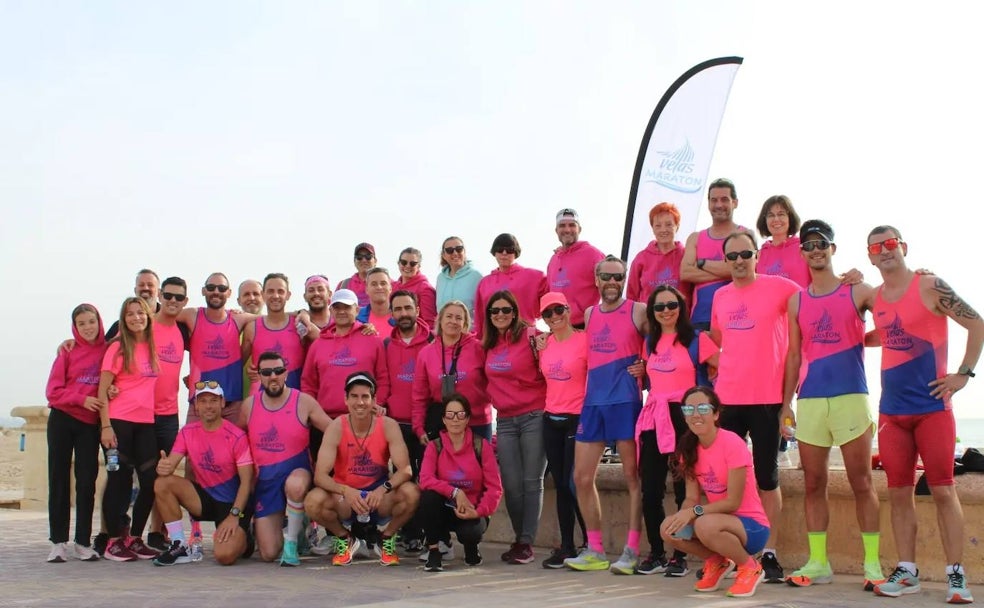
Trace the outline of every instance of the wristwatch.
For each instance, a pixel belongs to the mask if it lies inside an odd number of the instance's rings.
[[[697,259],[696,264],[697,269],[702,270],[707,260],[705,259]]]
[[[957,374],[966,376],[970,378],[974,378],[975,374],[971,368],[965,365],[961,365],[958,369]]]
[[[693,507],[693,512],[695,516],[695,517],[699,517],[703,515],[704,514],[704,510],[703,506],[698,504]]]
[[[387,494],[388,493],[392,492],[394,488],[392,484],[388,479],[387,481],[383,482],[382,486],[385,490]]]
[[[233,506],[229,511],[229,514],[233,516],[241,519],[245,517],[245,513],[237,507]]]

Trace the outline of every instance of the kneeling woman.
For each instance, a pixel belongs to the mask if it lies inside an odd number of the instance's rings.
[[[451,531],[456,533],[465,550],[465,563],[470,566],[481,565],[482,559],[478,546],[491,516],[497,508],[502,495],[502,488],[499,470],[491,444],[483,438],[474,434],[468,426],[472,407],[465,396],[453,393],[444,402],[443,422],[445,427],[437,439],[427,444],[421,466],[420,477],[421,497],[418,512],[419,521],[423,524],[429,551],[424,570],[431,572],[443,570],[439,541],[448,538]]]
[[[748,597],[753,595],[764,574],[759,563],[751,556],[763,548],[769,536],[769,523],[756,490],[752,458],[745,441],[736,434],[718,427],[721,407],[718,397],[710,388],[694,386],[685,393],[681,408],[689,429],[679,440],[676,453],[676,473],[686,481],[686,497],[679,511],[665,519],[661,527],[662,539],[677,549],[705,559],[702,576],[695,586],[696,591],[708,592],[717,590],[724,577],[737,566],[737,576],[727,595],[734,597]],[[702,493],[706,498],[706,503],[699,498]]]

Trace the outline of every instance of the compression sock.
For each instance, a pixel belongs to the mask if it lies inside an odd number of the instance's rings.
[[[304,526],[303,520],[304,514],[303,503],[297,503],[288,499],[286,509],[287,521],[287,525],[285,533],[285,538],[292,540],[297,539]]]

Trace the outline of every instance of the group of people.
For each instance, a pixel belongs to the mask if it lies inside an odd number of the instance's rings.
[[[436,289],[420,272],[421,252],[410,246],[399,253],[399,278],[377,265],[375,247],[363,242],[354,249],[355,274],[331,288],[323,274],[305,280],[303,310],[289,311],[290,281],[279,272],[239,285],[239,311],[226,310],[232,287],[223,273],[210,274],[201,290],[206,306],[188,310],[186,281],[142,270],[116,324],[105,334],[96,308],[84,303],[73,311],[73,339],[61,346],[48,385],[51,561],[63,561],[73,550],[80,559],[151,559],[163,566],[197,559],[198,519],[216,522],[215,559],[228,564],[256,549],[264,560],[295,566],[312,531],[321,526],[333,562],[346,565],[363,546],[374,547],[385,565],[398,563],[397,538],[433,572],[452,558],[451,531],[456,534],[470,566],[483,562],[478,544],[502,496],[515,538],[501,560],[520,565],[533,561],[547,470],[554,481],[560,542],[542,566],[683,577],[689,572],[687,557],[703,559],[695,589],[714,592],[734,569],[729,596],[750,597],[762,581],[802,586],[831,582],[832,570],[826,556],[826,483],[830,448],[839,445],[856,502],[868,590],[887,597],[919,592],[913,495],[916,460],[920,456],[938,509],[947,567],[947,602],[972,602],[962,562],[963,520],[951,473],[955,430],[950,397],[970,380],[984,344],[984,322],[941,278],[906,267],[907,246],[897,228],[881,225],[868,234],[868,255],[884,283],[871,288],[856,269],[841,275],[833,271],[834,229],[821,219],[801,222],[787,196],[766,199],[756,225],[765,243],[733,220],[738,197],[733,182],[716,179],[707,190],[712,225],[678,242],[680,213],[672,203],[659,203],[650,212],[654,240],[629,264],[580,240],[580,217],[569,207],[556,214],[557,247],[545,273],[515,264],[522,251],[514,235],[500,234],[490,248],[498,267],[484,278],[472,267],[459,237],[444,240]],[[782,505],[777,460],[781,440],[797,438],[805,477],[809,562],[786,576],[774,550]],[[872,419],[862,360],[865,346],[882,347],[879,442],[898,447],[881,455],[889,485],[899,563],[886,579],[880,567],[878,501],[871,484]],[[618,560],[607,557],[596,477],[603,452],[616,448],[627,488],[628,534]],[[99,445],[115,450],[102,508],[103,547],[89,545]],[[967,351],[956,373],[946,373],[947,317],[968,329]],[[188,421],[179,429],[177,407],[183,351],[190,352]],[[69,466],[74,451],[77,486],[76,542],[69,546]],[[678,510],[667,517],[662,503],[670,475]],[[134,471],[140,484],[131,517],[126,515]],[[181,507],[193,517],[191,542],[182,530]],[[874,331],[865,333],[864,314],[873,313]],[[639,548],[644,520],[649,550]],[[175,475],[182,458],[188,462],[184,476]]]

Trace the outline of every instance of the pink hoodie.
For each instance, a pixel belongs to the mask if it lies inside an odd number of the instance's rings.
[[[471,333],[462,336],[457,344],[445,348],[439,336],[432,344],[424,347],[418,355],[413,383],[412,400],[412,423],[414,432],[418,437],[423,434],[426,412],[428,404],[441,402],[441,376],[449,370],[455,350],[461,348],[457,364],[457,377],[455,390],[463,395],[469,400],[472,409],[471,426],[491,424],[491,405],[487,390],[487,382],[484,372],[485,354],[478,339]],[[446,368],[442,369],[442,360]]]
[[[418,355],[421,350],[434,340],[428,325],[418,318],[416,332],[409,344],[404,341],[398,328],[393,328],[391,335],[384,341],[389,379],[390,391],[387,403],[387,415],[400,423],[410,423],[412,416],[412,394]]]
[[[517,342],[509,343],[501,335],[494,347],[486,351],[485,372],[488,382],[488,393],[500,418],[517,416],[544,409],[546,397],[546,383],[540,371],[527,334],[524,334]]]
[[[436,300],[436,291],[427,278],[423,273],[419,273],[408,281],[404,282],[403,277],[393,283],[393,291],[402,290],[406,290],[413,293],[417,296],[418,304],[418,317],[429,327],[433,327],[437,315]]]
[[[72,322],[72,330],[75,346],[69,353],[60,348],[51,369],[46,389],[46,395],[50,408],[57,409],[85,423],[96,424],[99,419],[98,413],[84,409],[83,404],[86,397],[97,395],[102,361],[108,345],[104,337],[105,331],[101,317],[97,311],[98,334],[94,343],[90,343],[84,340]]]
[[[362,335],[361,331],[363,324],[356,321],[349,333],[343,336],[336,336],[336,325],[332,323],[322,329],[317,340],[312,343],[307,353],[301,379],[301,391],[315,397],[324,411],[334,418],[349,411],[345,401],[344,381],[350,374],[360,371],[369,371],[377,382],[376,400],[379,405],[385,405],[389,395],[389,380],[383,343],[377,336]]]
[[[482,444],[481,463],[477,461],[473,441],[473,432],[466,428],[462,447],[455,451],[447,431],[440,431],[442,446],[441,454],[437,453],[436,444],[432,442],[426,446],[420,470],[420,486],[422,490],[432,490],[449,499],[455,488],[463,491],[476,510],[479,517],[489,517],[497,510],[502,494],[502,487],[500,473],[491,444],[483,439]]]
[[[598,303],[600,298],[594,275],[595,265],[605,257],[602,252],[585,241],[577,241],[568,248],[557,248],[548,264],[547,271],[549,291],[564,293],[568,301],[571,314],[571,324],[583,326],[585,309]]]
[[[474,327],[476,335],[481,338],[484,328],[485,307],[489,303],[489,299],[495,292],[508,289],[515,297],[519,306],[521,318],[532,325],[540,315],[539,300],[548,291],[546,275],[541,271],[523,267],[515,263],[504,271],[497,268],[479,282],[476,292],[475,301],[475,320]]]
[[[680,270],[685,248],[683,244],[678,241],[674,243],[674,248],[665,254],[658,248],[655,239],[636,255],[631,264],[626,291],[626,298],[635,301],[646,303],[649,296],[656,287],[663,284],[671,285],[680,291],[684,296],[689,305],[692,301],[693,284],[686,282],[682,282],[680,275]]]
[[[369,304],[369,299],[367,293],[367,284],[365,280],[361,278],[358,273],[354,273],[352,276],[339,282],[335,289],[336,291],[343,288],[348,289],[354,292],[358,299],[358,304],[360,308]]]

